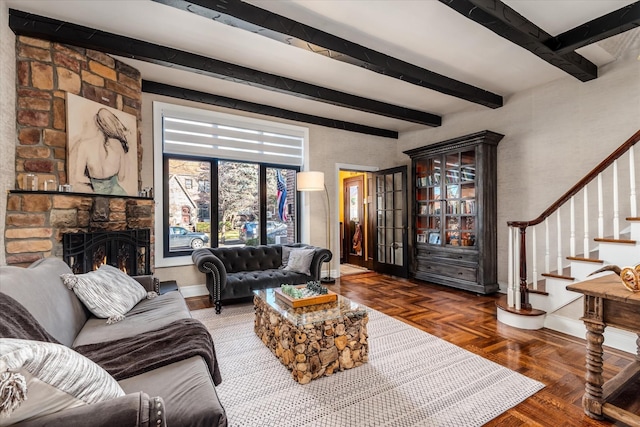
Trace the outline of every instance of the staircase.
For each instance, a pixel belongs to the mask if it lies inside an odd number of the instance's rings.
[[[567,285],[587,279],[590,274],[606,265],[631,266],[640,263],[640,220],[637,207],[637,189],[635,145],[640,139],[639,130],[537,218],[530,221],[509,221],[508,293],[497,302],[497,317],[499,322],[522,329],[538,329],[545,327],[584,338],[584,328],[578,319],[582,314],[582,295],[566,290]],[[635,353],[635,344],[626,345],[631,333],[613,331],[610,335],[621,334],[623,350]],[[614,274],[609,271],[598,274]],[[627,214],[621,218],[620,212]]]

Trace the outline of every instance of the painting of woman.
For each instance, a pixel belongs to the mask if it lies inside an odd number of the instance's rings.
[[[138,185],[136,120],[134,116],[73,95],[68,94],[68,133],[69,137],[68,176],[74,192],[137,196]]]

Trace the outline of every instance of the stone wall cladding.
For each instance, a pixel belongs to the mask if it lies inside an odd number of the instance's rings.
[[[19,35],[16,39],[16,125],[15,190],[23,190],[24,174],[32,173],[38,176],[38,190],[43,190],[45,180],[54,180],[57,185],[66,183],[67,135],[66,94],[71,93],[135,115],[138,123],[138,168],[140,172],[142,154],[141,135],[142,99],[141,76],[138,70],[101,52]],[[6,262],[12,265],[27,265],[40,258],[51,256],[62,257],[62,234],[71,232],[151,228],[153,243],[153,201],[134,197],[102,197],[98,195],[48,192],[29,193],[16,192],[8,194],[4,237]]]
[[[66,172],[66,93],[71,93],[135,115],[138,120],[138,129],[141,127],[141,77],[139,71],[100,52],[28,37],[21,36],[16,38],[17,131],[18,137],[16,153],[16,189],[22,189],[24,173],[38,174],[39,189],[43,189],[44,180],[54,179],[59,185],[67,182]],[[138,154],[142,154],[141,137],[138,131]]]

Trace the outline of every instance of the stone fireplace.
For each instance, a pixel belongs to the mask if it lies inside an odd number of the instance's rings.
[[[15,170],[16,174],[15,189],[7,194],[7,207],[5,229],[5,251],[7,264],[25,266],[44,257],[63,257],[63,236],[69,233],[87,233],[146,229],[150,231],[147,270],[153,266],[154,220],[152,199],[147,197],[111,196],[96,194],[51,191],[43,187],[45,181],[53,182],[54,187],[67,183],[67,122],[74,119],[66,116],[66,94],[71,93],[136,116],[138,124],[138,170],[143,156],[140,136],[142,103],[141,78],[138,70],[101,52],[19,35],[16,39],[16,125],[17,129]],[[26,174],[38,176],[38,189],[23,188]]]
[[[64,236],[71,233],[87,233],[112,231],[149,230],[149,242],[153,244],[154,209],[153,199],[139,197],[103,196],[71,193],[14,191],[8,197],[6,241],[7,263],[11,265],[27,265],[43,257],[54,256],[62,258],[64,254],[63,241]],[[153,266],[153,246],[148,250],[149,264]]]

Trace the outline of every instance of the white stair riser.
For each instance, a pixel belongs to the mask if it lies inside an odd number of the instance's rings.
[[[586,280],[590,274],[600,268],[602,268],[603,264],[590,262],[578,261],[572,260],[570,264],[571,270],[571,276],[574,277],[576,282]]]
[[[548,304],[550,300],[549,296],[541,294],[533,293],[529,292],[529,301],[533,308],[548,312]]]
[[[640,241],[640,221],[634,221],[630,222],[630,239],[638,241]]]
[[[616,243],[604,242],[600,242],[599,247],[599,257],[608,265],[612,264],[621,267],[634,265],[640,262],[640,244],[636,243],[635,245]]]
[[[546,278],[546,289],[549,295],[548,296],[547,308],[545,311],[551,313],[574,300],[581,294],[566,290],[566,286],[574,282],[568,280],[552,278]]]

